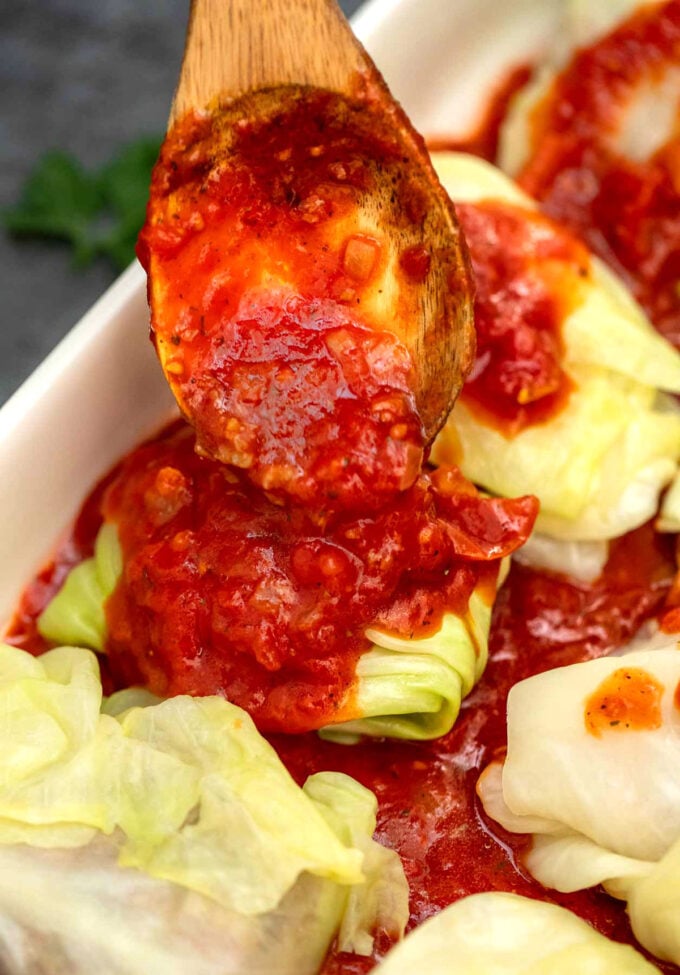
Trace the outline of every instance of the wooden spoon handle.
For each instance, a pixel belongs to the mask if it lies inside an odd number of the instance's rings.
[[[343,92],[351,91],[356,72],[372,67],[372,63],[355,37],[335,0],[192,0],[185,52],[179,82],[172,105],[170,125],[190,110],[202,111],[219,99],[228,99],[252,90],[286,84],[307,85]]]

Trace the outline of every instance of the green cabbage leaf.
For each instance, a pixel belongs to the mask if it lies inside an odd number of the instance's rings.
[[[565,908],[505,892],[486,892],[462,898],[422,924],[391,950],[376,970],[376,975],[411,975],[417,971],[433,975],[488,975],[572,975],[586,972],[590,975],[651,975],[659,970],[631,947],[611,941]]]
[[[680,355],[656,332],[617,278],[593,256],[576,304],[563,323],[564,358],[562,365],[574,387],[566,405],[547,422],[530,426],[511,437],[480,421],[461,397],[434,444],[432,457],[436,464],[455,458],[466,477],[493,493],[509,497],[524,493],[536,494],[542,504],[536,525],[537,532],[567,541],[604,541],[618,536],[645,522],[656,513],[661,491],[676,476],[680,454],[680,411],[668,392],[680,393]],[[441,180],[454,202],[474,202],[491,199],[533,212],[537,206],[500,172],[481,160],[459,153],[435,153],[432,158]]]
[[[320,733],[324,738],[349,743],[362,736],[374,736],[416,740],[426,740],[440,737],[450,731],[458,715],[462,701],[482,675],[488,658],[488,639],[492,608],[486,592],[475,590],[470,597],[467,612],[461,617],[445,613],[440,629],[426,638],[408,639],[369,628],[366,635],[374,644],[358,661],[356,701],[361,717],[325,728]]]
[[[338,951],[366,955],[372,952],[374,931],[379,928],[396,940],[402,937],[409,917],[409,893],[401,861],[395,853],[372,839],[377,819],[377,801],[373,793],[348,776],[340,773],[322,773],[308,777],[303,790],[316,804],[335,832],[347,846],[359,849],[364,855],[362,868],[366,882],[347,888],[341,924],[337,934]]]
[[[504,763],[494,762],[479,779],[478,792],[487,814],[510,832],[533,834],[533,842],[524,864],[542,885],[567,892],[602,884],[614,896],[625,900],[637,940],[658,957],[680,963],[680,943],[677,920],[680,910],[680,740],[676,690],[680,682],[680,656],[673,636],[660,646],[658,633],[647,641],[651,649],[634,650],[622,656],[589,661],[543,673],[514,685],[508,699],[508,751]],[[590,696],[616,671],[638,668],[661,685],[658,727],[628,727],[625,712],[597,735],[588,730],[584,716]]]
[[[118,540],[117,528],[113,525],[104,524],[99,531],[96,539],[94,556],[85,560],[70,571],[61,589],[44,610],[38,621],[39,632],[47,639],[57,644],[88,647],[99,652],[105,652],[106,628],[104,604],[113,591],[122,572],[122,553]]]
[[[344,887],[308,874],[301,876],[275,909],[261,915],[246,915],[226,908],[186,888],[118,865],[116,839],[100,836],[78,849],[39,849],[25,845],[0,845],[0,953],[3,975],[33,975],[44,972],[74,975],[158,975],[243,975],[247,973],[275,973],[279,975],[316,975],[338,927],[346,899]]]
[[[365,949],[376,920],[400,933],[405,922],[406,884],[397,855],[374,844],[375,800],[371,793],[345,775],[320,772],[300,790],[246,713],[223,699],[179,697],[153,704],[147,694],[141,707],[128,695],[103,712],[101,683],[95,655],[83,648],[59,647],[36,659],[18,648],[0,645],[0,720],[3,730],[3,751],[0,760],[0,844],[23,843],[35,848],[64,848],[87,845],[103,835],[115,839],[118,865],[198,893],[228,911],[254,916],[274,910],[303,873],[340,885],[344,901],[355,884],[362,889],[352,895],[354,923],[347,939]]]

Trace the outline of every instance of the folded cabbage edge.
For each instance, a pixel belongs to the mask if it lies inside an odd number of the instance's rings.
[[[439,631],[425,638],[407,639],[370,628],[367,633],[374,646],[360,658],[357,667],[356,707],[361,717],[324,728],[320,733],[325,738],[351,744],[364,735],[413,740],[428,740],[443,736],[451,730],[459,713],[461,702],[484,673],[488,657],[488,638],[493,604],[489,600],[487,592],[476,589],[470,596],[466,613],[461,617],[445,612]]]
[[[0,719],[5,734],[0,762],[0,845],[24,844],[42,850],[86,849],[106,835],[117,851],[118,866],[190,890],[226,910],[247,917],[273,912],[302,875],[315,875],[339,890],[331,899],[338,909],[335,927],[353,951],[370,951],[373,930],[377,924],[398,938],[408,917],[408,891],[399,857],[373,841],[377,804],[369,790],[342,773],[318,773],[300,790],[245,712],[219,697],[198,698],[178,697],[155,704],[147,696],[140,707],[130,695],[118,698],[108,714],[102,710],[102,689],[96,657],[84,648],[59,647],[37,658],[16,648],[0,644]],[[349,910],[352,922],[342,920]]]
[[[366,634],[374,645],[360,658],[357,668],[356,708],[359,716],[353,720],[326,727],[319,733],[324,737],[346,742],[355,741],[363,735],[418,740],[426,740],[442,736],[450,730],[458,715],[462,698],[466,696],[485,670],[488,653],[488,637],[492,607],[485,587],[479,586],[471,595],[466,613],[461,618],[446,612],[439,630],[426,638],[410,639],[394,636],[369,627]],[[122,558],[116,527],[106,524],[99,530],[94,556],[73,569],[62,588],[51,601],[39,619],[39,631],[48,639],[101,650],[105,645],[106,621],[104,605],[122,570]]]

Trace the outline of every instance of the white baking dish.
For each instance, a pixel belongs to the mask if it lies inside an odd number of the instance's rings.
[[[137,265],[125,272],[0,411],[0,620],[7,620],[23,586],[46,559],[71,522],[88,491],[122,454],[159,426],[172,410],[172,401],[149,341],[144,275]],[[535,57],[556,28],[559,0],[515,0],[502,4],[495,0],[370,0],[354,18],[353,25],[416,125],[425,135],[465,133],[488,93],[507,68]]]

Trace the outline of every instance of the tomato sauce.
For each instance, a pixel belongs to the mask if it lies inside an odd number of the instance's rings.
[[[124,557],[123,577],[107,604],[107,670],[116,688],[138,683],[161,695],[223,693],[251,713],[261,729],[301,732],[358,716],[355,700],[357,659],[371,644],[363,633],[368,624],[404,637],[423,636],[437,629],[445,612],[463,616],[474,588],[493,596],[500,559],[519,546],[531,530],[537,511],[536,499],[485,499],[454,469],[443,468],[420,476],[415,485],[373,515],[340,519],[324,531],[301,509],[273,504],[244,477],[196,453],[194,432],[182,421],[131,453],[86,506],[81,522],[94,526],[93,509],[117,525]],[[38,582],[31,588],[12,629],[14,640],[30,644],[32,617],[49,588]],[[47,575],[56,586],[72,563],[72,552],[90,553],[75,539]]]
[[[585,246],[542,214],[497,201],[457,204],[457,212],[469,247],[476,282],[475,319],[477,331],[476,361],[460,396],[479,421],[495,427],[509,437],[532,425],[547,422],[566,405],[574,384],[563,368],[564,344],[561,325],[578,300],[589,274],[590,262]]]
[[[657,83],[665,70],[676,70],[680,60],[680,0],[670,0],[664,4],[645,5],[606,37],[575,53],[568,66],[558,76],[544,100],[537,106],[532,118],[532,152],[518,178],[522,187],[539,200],[544,211],[579,234],[589,247],[622,276],[658,328],[676,347],[680,345],[680,130],[677,123],[669,141],[646,159],[630,159],[616,148],[615,132],[635,91]]]
[[[408,164],[401,123],[376,109],[369,90],[354,102],[328,91],[292,88],[252,94],[207,116],[189,116],[175,125],[164,144],[153,178],[147,223],[140,237],[139,256],[148,272],[153,335],[167,377],[185,415],[195,427],[200,452],[247,472],[248,478],[278,500],[300,504],[316,512],[320,522],[337,510],[372,511],[415,482],[423,462],[427,417],[416,402],[417,368],[405,344],[393,333],[396,323],[407,323],[422,314],[421,286],[430,273],[433,245],[425,235],[432,203]],[[471,289],[462,253],[452,245],[436,255],[452,294],[443,296],[447,320],[456,323],[459,303],[468,301]],[[380,226],[393,210],[397,223],[387,240]]]
[[[665,688],[653,675],[641,668],[624,668],[619,669],[607,677],[587,699],[585,707],[585,724],[587,731],[595,737],[601,737],[603,733],[609,732],[620,733],[625,731],[652,730],[659,728],[662,724],[661,703]]]

